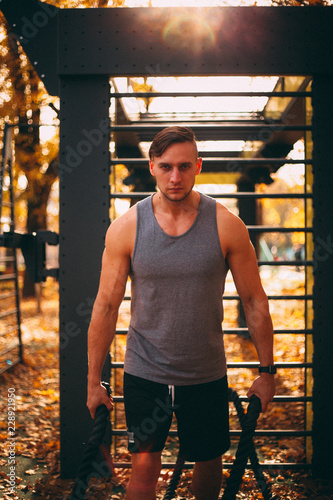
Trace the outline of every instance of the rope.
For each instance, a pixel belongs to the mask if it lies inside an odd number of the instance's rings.
[[[229,401],[232,401],[235,407],[242,429],[243,429],[245,419],[249,418],[251,419],[255,418],[254,429],[249,431],[253,434],[248,441],[247,439],[245,450],[241,448],[241,452],[246,453],[245,466],[244,463],[244,459],[242,458],[241,466],[237,465],[237,454],[224,494],[222,498],[224,500],[229,500],[228,494],[230,499],[234,498],[239,488],[246,465],[247,457],[249,457],[256,480],[265,500],[271,500],[273,497],[264,475],[262,471],[254,445],[253,440],[253,436],[259,414],[261,410],[261,404],[260,399],[255,396],[254,401],[251,397],[250,403],[248,407],[247,414],[245,414],[241,401],[236,391],[229,387]],[[229,481],[236,482],[238,483],[237,489],[233,497],[231,492],[235,488],[229,490]],[[239,444],[240,445],[244,431],[243,430],[241,436]],[[244,464],[244,468],[243,470],[239,467],[243,467]],[[232,471],[236,468],[236,472]],[[252,411],[255,414],[252,416]],[[231,480],[231,475],[234,478]],[[250,417],[248,416],[250,411]],[[239,451],[240,446],[238,446]]]
[[[92,470],[92,464],[98,453],[105,434],[108,422],[109,412],[106,406],[103,404],[96,409],[94,423],[91,435],[87,443],[79,470],[71,495],[68,500],[79,500],[83,498],[88,486],[89,479],[88,477]],[[110,396],[110,385],[103,381],[102,384],[106,389]]]
[[[261,400],[255,395],[251,396],[246,415],[244,412],[240,399],[235,391],[229,388],[229,400],[233,402],[235,406],[242,428],[242,430],[234,463],[223,495],[221,500],[234,500],[239,489],[249,456],[251,463],[257,481],[265,500],[270,500],[273,498],[265,477],[262,472],[260,466],[253,442],[253,438],[257,422],[261,409]]]
[[[165,494],[163,498],[163,500],[170,500],[174,499],[176,490],[181,476],[183,467],[185,463],[185,460],[179,455],[178,455],[174,470],[167,489]]]
[[[233,402],[242,428],[242,430],[234,463],[223,495],[221,500],[235,500],[238,491],[240,486],[247,462],[249,456],[252,468],[261,491],[265,500],[270,500],[273,498],[265,477],[262,472],[253,442],[253,438],[257,422],[261,409],[261,401],[257,396],[253,395],[250,400],[246,415],[240,399],[237,393],[229,387],[228,392],[229,401]],[[171,500],[175,498],[175,494],[185,461],[182,457],[178,456],[174,471],[165,494],[162,500]]]
[[[242,428],[242,430],[234,463],[223,495],[221,500],[235,500],[238,492],[247,463],[247,459],[250,458],[251,465],[260,489],[265,500],[272,500],[273,497],[265,478],[262,472],[253,442],[253,438],[261,408],[261,400],[255,395],[252,396],[245,415],[245,413],[240,398],[234,390],[229,387],[228,392],[229,401],[233,402]],[[92,464],[98,452],[104,437],[108,421],[109,411],[105,405],[101,405],[97,408],[91,436],[88,441],[74,486],[71,495],[68,500],[78,500],[82,499],[88,487],[89,475],[92,470]],[[180,479],[185,462],[184,458],[178,455],[174,470],[165,494],[162,500],[170,500],[174,499],[176,490]],[[110,388],[108,384],[103,382],[102,384],[106,389],[110,396]]]

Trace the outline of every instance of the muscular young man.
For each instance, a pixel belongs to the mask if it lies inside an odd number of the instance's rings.
[[[186,460],[194,462],[192,490],[197,500],[217,500],[221,486],[222,472],[222,456],[229,447],[227,379],[222,327],[223,313],[222,299],[226,274],[230,268],[245,312],[248,327],[262,367],[273,365],[273,330],[266,296],[261,284],[254,250],[243,222],[221,204],[193,189],[196,176],[200,173],[202,161],[199,157],[193,131],[185,127],[169,127],[157,134],[150,147],[150,170],[157,182],[158,192],[140,202],[113,222],[107,232],[98,294],[94,306],[88,334],[89,371],[88,376],[88,407],[93,418],[97,406],[104,403],[111,411],[112,405],[100,383],[102,366],[115,334],[118,310],[124,296],[127,279],[131,277],[131,320],[127,340],[124,374],[124,392],[129,448],[132,453],[132,472],[126,495],[126,500],[153,500],[161,466],[161,455],[174,412],[177,418],[180,452]],[[274,376],[268,371],[256,378],[248,392],[248,397],[255,393],[260,399],[263,413],[275,394]]]

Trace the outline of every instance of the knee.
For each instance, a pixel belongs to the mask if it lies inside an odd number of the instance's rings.
[[[130,482],[130,486],[137,491],[143,492],[145,491],[147,492],[154,491],[160,474],[161,466],[161,462],[159,457],[154,456],[154,454],[146,453],[137,454],[132,462],[132,470]]]
[[[216,459],[205,462],[197,462],[194,467],[193,478],[191,486],[191,490],[197,500],[217,500],[220,492],[222,480],[222,461],[220,456]]]

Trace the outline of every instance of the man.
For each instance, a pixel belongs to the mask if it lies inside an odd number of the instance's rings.
[[[150,147],[150,171],[156,180],[158,192],[137,204],[113,222],[107,233],[98,294],[95,302],[88,334],[89,371],[88,376],[88,407],[93,418],[97,406],[103,403],[111,410],[112,404],[100,384],[102,367],[115,333],[118,310],[123,298],[128,275],[132,283],[132,306],[125,359],[124,390],[125,408],[129,440],[129,449],[132,453],[132,472],[126,495],[127,500],[151,500],[156,498],[155,489],[161,466],[161,455],[174,411],[177,419],[180,452],[186,460],[194,462],[192,490],[197,500],[217,500],[221,486],[222,472],[222,455],[229,447],[228,408],[226,365],[221,324],[223,317],[222,298],[226,274],[230,268],[245,311],[248,327],[264,371],[254,382],[248,393],[248,397],[255,393],[261,400],[263,413],[274,396],[273,330],[266,297],[261,284],[254,250],[250,242],[247,230],[241,220],[220,203],[193,190],[196,175],[200,173],[202,161],[198,156],[193,130],[183,127],[168,127],[157,134]]]

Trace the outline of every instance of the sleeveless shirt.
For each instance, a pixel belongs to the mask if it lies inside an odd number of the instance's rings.
[[[130,271],[131,285],[131,319],[128,333],[124,368],[127,373],[160,383],[174,385],[189,385],[214,381],[226,375],[226,363],[222,328],[223,312],[222,297],[228,269],[221,248],[218,234],[216,216],[216,200],[200,193],[200,201],[197,216],[191,227],[184,233],[178,236],[172,236],[164,232],[155,218],[151,196],[137,203],[137,222],[135,242]]]

